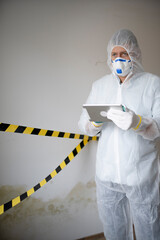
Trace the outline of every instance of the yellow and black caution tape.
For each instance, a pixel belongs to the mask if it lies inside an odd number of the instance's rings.
[[[77,146],[65,159],[55,170],[44,179],[36,185],[24,193],[19,196],[0,206],[0,215],[4,214],[3,213],[17,205],[25,199],[30,196],[39,189],[52,179],[75,157],[90,140],[98,140],[98,136],[90,137],[90,136],[73,133],[62,132],[60,131],[48,130],[37,128],[23,126],[19,125],[15,125],[6,123],[0,123],[0,131],[7,132],[37,135],[42,136],[59,137],[64,138],[79,139],[83,139],[80,144],[77,145]]]
[[[67,164],[71,162],[71,161],[82,149],[90,140],[83,139],[77,146],[65,159],[59,166],[44,179],[36,185],[24,193],[17,197],[6,203],[1,205],[0,208],[0,215],[1,215],[5,212],[11,208],[12,208],[17,205],[28,197],[30,196],[39,189],[56,176]]]
[[[0,131],[7,132],[18,133],[25,134],[29,134],[42,136],[59,137],[64,138],[79,139],[94,140],[98,140],[98,137],[94,136],[95,137],[89,137],[91,136],[84,135],[73,133],[62,132],[60,131],[48,130],[36,128],[28,127],[24,126],[16,125],[5,123],[0,123]]]

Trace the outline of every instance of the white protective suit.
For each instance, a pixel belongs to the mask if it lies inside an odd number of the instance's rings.
[[[135,226],[137,240],[160,240],[160,175],[159,158],[156,146],[156,140],[160,135],[160,78],[152,74],[144,72],[141,63],[141,53],[136,39],[132,32],[128,30],[121,30],[113,35],[108,45],[108,64],[113,74],[105,76],[94,82],[90,93],[86,103],[99,104],[122,104],[142,117],[142,121],[137,130],[130,129],[125,131],[116,126],[112,121],[104,123],[100,125],[89,122],[89,117],[85,109],[83,108],[79,123],[79,127],[83,133],[93,136],[100,132],[98,144],[96,166],[97,198],[100,217],[103,223],[105,236],[109,240],[128,240],[132,238],[131,219],[132,218]],[[120,46],[126,49],[129,55],[133,65],[132,72],[126,78],[122,85],[118,76],[113,73],[111,61],[111,52],[114,46]],[[132,217],[129,215],[129,208],[132,213]]]

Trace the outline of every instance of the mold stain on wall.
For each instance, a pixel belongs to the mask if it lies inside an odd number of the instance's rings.
[[[85,215],[90,213],[94,215],[96,207],[96,203],[95,182],[90,180],[87,184],[80,183],[76,184],[74,188],[70,192],[64,199],[60,198],[55,198],[45,202],[32,196],[23,201],[19,204],[13,208],[7,211],[0,216],[0,239],[3,240],[15,240],[39,239],[39,240],[44,239],[62,240],[62,228],[64,231],[71,231],[71,222],[76,221],[81,221],[81,217],[85,219]],[[0,189],[0,204],[2,204],[21,194],[26,191],[25,186],[2,186]]]

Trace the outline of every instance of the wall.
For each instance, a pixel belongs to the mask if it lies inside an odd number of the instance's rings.
[[[77,124],[81,111],[81,106],[85,101],[90,90],[92,82],[110,72],[106,64],[106,48],[108,40],[115,31],[121,28],[130,28],[138,38],[142,51],[144,68],[148,71],[160,75],[159,60],[159,50],[158,45],[160,41],[159,27],[160,21],[160,2],[155,0],[150,1],[106,0],[92,0],[82,1],[74,0],[47,1],[37,0],[33,1],[15,0],[0,0],[0,102],[1,122],[60,131],[80,133]],[[24,202],[0,216],[0,225],[1,239],[38,239],[71,240],[101,232],[102,228],[97,212],[94,180],[95,164],[96,142],[90,142],[69,165],[51,181]],[[17,134],[6,133],[0,132],[0,205],[29,189],[43,179],[57,167],[80,141],[78,140],[54,138]]]

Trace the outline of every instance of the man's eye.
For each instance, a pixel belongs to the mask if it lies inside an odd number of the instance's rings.
[[[128,56],[128,54],[129,53],[125,52],[121,55],[126,56]]]

